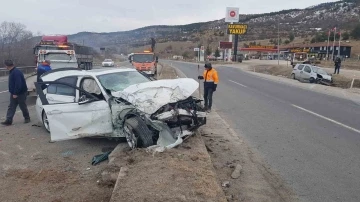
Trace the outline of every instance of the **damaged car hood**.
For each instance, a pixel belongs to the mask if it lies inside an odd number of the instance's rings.
[[[177,79],[169,79],[159,80],[148,82],[132,85],[128,87],[121,91],[112,92],[113,97],[118,97],[124,99],[134,105],[138,109],[148,114],[152,114],[154,113],[163,106],[169,103],[174,103],[187,98],[191,96],[198,88],[199,84],[196,80],[189,78],[181,78]]]
[[[332,80],[332,76],[323,74],[320,74],[323,78],[324,79],[331,81]]]

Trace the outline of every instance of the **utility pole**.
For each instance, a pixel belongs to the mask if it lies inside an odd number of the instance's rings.
[[[280,40],[279,33],[280,20],[278,20],[278,39],[277,48],[278,56],[277,54],[278,60],[278,66],[279,64],[280,51],[279,48],[280,43],[279,40]]]
[[[231,58],[232,54],[230,53],[232,53],[232,49],[230,47],[228,50],[228,62],[231,62]],[[233,35],[229,34],[229,42],[232,42],[232,36]],[[229,24],[234,24],[232,22]]]

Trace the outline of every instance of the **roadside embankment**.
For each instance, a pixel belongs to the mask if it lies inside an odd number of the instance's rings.
[[[161,153],[155,153],[151,150],[142,149],[130,150],[126,150],[126,144],[119,144],[109,157],[109,166],[103,171],[103,178],[100,183],[109,183],[110,186],[115,184],[112,196],[110,202],[131,201],[145,201],[149,202],[174,201],[225,202],[226,198],[217,179],[211,160],[201,136],[197,134],[189,138],[179,146]],[[158,79],[177,78],[177,70],[165,65],[159,65],[158,72]],[[114,173],[116,173],[120,170],[116,179],[114,179]]]
[[[289,78],[291,77],[291,73],[293,69],[290,67],[274,65],[257,65],[250,68],[249,67],[249,71],[252,71],[271,75],[284,77]],[[352,84],[353,79],[349,77],[341,75],[335,75],[335,74],[331,77],[333,77],[333,81],[332,86],[346,89],[351,87],[351,82]],[[355,79],[353,83],[353,88],[360,88],[360,79]]]

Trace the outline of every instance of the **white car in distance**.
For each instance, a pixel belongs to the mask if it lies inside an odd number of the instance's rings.
[[[97,136],[112,138],[125,137],[129,145],[133,149],[137,147],[148,147],[154,145],[166,146],[180,144],[183,137],[191,135],[199,127],[206,124],[206,113],[200,104],[200,100],[191,96],[198,89],[198,82],[193,79],[187,78],[160,80],[155,81],[133,68],[119,68],[95,69],[86,71],[76,68],[65,68],[52,70],[41,75],[43,82],[35,84],[38,95],[36,102],[36,110],[37,116],[51,136],[51,141],[57,141]]]
[[[114,67],[114,61],[111,60],[113,59],[105,59],[102,63],[102,67]]]

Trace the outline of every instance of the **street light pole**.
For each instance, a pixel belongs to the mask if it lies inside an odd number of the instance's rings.
[[[280,43],[279,40],[280,40],[279,33],[279,27],[280,23],[278,19],[278,43],[277,47],[278,57],[277,55],[278,59],[278,66],[279,64],[279,58],[280,56],[279,51],[280,53],[279,48]]]

